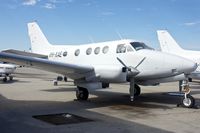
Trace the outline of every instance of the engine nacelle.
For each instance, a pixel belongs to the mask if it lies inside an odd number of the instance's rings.
[[[100,66],[95,66],[95,73],[99,75],[100,79],[101,82],[112,83],[119,83],[126,82],[127,80],[127,71],[124,71],[123,67],[117,66],[102,65]]]
[[[76,86],[83,87],[83,88],[87,88],[89,90],[101,89],[102,87],[102,83],[100,82],[74,82]]]

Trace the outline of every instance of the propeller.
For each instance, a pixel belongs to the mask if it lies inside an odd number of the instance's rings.
[[[141,72],[136,68],[142,64],[142,63],[146,58],[145,56],[135,67],[131,66],[128,67],[121,59],[117,57],[117,59],[128,71],[127,77],[127,81],[130,82],[130,100],[133,101],[134,100],[135,90],[135,81],[134,77],[138,74]]]
[[[147,58],[145,57],[136,65],[136,67],[130,66],[128,67],[121,59],[117,57],[117,59],[128,71],[128,75],[129,77],[133,77],[140,73],[140,71],[136,68],[142,64],[142,62]]]

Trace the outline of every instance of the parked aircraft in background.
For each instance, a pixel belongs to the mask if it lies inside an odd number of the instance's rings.
[[[3,82],[7,82],[7,78],[8,76],[10,80],[13,80],[13,76],[10,74],[13,74],[16,68],[16,66],[12,64],[10,64],[0,63],[0,77],[3,77]]]
[[[57,86],[58,85],[58,81],[62,81],[67,82],[68,80],[66,76],[57,76],[56,79],[53,80],[54,86]]]
[[[190,80],[193,79],[200,79],[200,65],[199,67],[200,61],[200,51],[186,50],[182,49],[178,44],[168,32],[169,31],[163,30],[158,30],[157,33],[159,42],[160,42],[161,51],[164,52],[180,56],[191,60],[197,63],[198,65],[197,69],[193,72],[191,72],[189,76]]]
[[[47,59],[31,56],[30,53],[26,55],[24,54],[10,53],[5,51],[0,53],[0,60],[15,63],[20,65],[24,65],[60,74],[74,80],[74,83],[77,87],[76,95],[78,100],[87,100],[89,94],[88,90],[91,91],[97,89],[109,87],[109,83],[119,83],[130,82],[130,98],[132,102],[134,100],[134,96],[138,96],[140,93],[140,89],[139,85],[155,85],[166,82],[183,80],[187,78],[185,75],[189,74],[196,69],[197,65],[193,62],[184,58],[162,52],[156,51],[144,44],[144,43],[132,40],[126,40],[110,41],[106,42],[89,44],[81,45],[51,45],[46,38],[40,29],[36,22],[28,23],[28,29],[31,42],[31,48],[33,53],[45,56],[49,58]],[[185,96],[182,101],[183,105],[187,107],[192,107],[195,101],[192,96],[185,91]],[[188,84],[184,84],[184,87],[188,88]]]

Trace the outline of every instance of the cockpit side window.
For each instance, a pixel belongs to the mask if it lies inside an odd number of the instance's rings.
[[[129,44],[131,44],[133,48],[137,51],[143,49],[147,49],[152,50],[154,49],[141,42],[132,42]]]
[[[127,45],[127,52],[133,52],[134,51],[132,47],[129,45]]]
[[[120,44],[117,46],[116,53],[125,53],[126,52],[126,48],[125,44]]]

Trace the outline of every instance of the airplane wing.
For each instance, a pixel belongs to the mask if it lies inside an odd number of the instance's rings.
[[[47,55],[43,55],[34,53],[28,52],[18,50],[10,49],[6,49],[8,50],[3,50],[2,52],[15,54],[20,55],[34,57],[43,58],[47,59],[49,57]]]
[[[55,61],[51,61],[51,60],[34,57],[20,55],[9,53],[0,52],[0,60],[6,62],[14,63],[20,65],[29,66],[35,68],[36,68],[47,71],[54,72],[60,74],[65,75],[70,78],[75,79],[77,79],[84,78],[86,75],[93,74],[94,70],[94,68],[90,66],[85,66],[72,64],[59,62]]]

